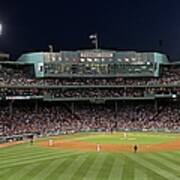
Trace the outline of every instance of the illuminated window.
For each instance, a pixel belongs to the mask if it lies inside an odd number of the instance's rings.
[[[91,58],[87,58],[88,63],[89,62],[92,62],[92,59]]]
[[[173,93],[172,98],[177,98],[177,96],[178,95],[174,94]]]
[[[85,62],[85,60],[86,59],[82,58],[81,57],[80,62]]]
[[[125,58],[125,62],[129,62],[129,58]]]
[[[152,63],[148,61],[147,64],[148,65],[150,65]]]
[[[43,63],[38,63],[38,71],[43,72]],[[47,66],[47,68],[48,68],[48,67]]]
[[[140,68],[144,69],[147,69],[147,66],[143,66]]]
[[[52,57],[52,60],[53,62],[57,60],[56,59],[55,57]]]
[[[97,58],[94,59],[95,62],[99,62],[99,59]]]
[[[134,72],[140,72],[142,71],[138,68],[133,69],[136,71]]]
[[[132,58],[133,63],[135,60],[136,62],[136,58]]]

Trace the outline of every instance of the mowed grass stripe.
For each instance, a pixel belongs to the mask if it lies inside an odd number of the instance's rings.
[[[2,177],[7,174],[10,174],[11,169],[5,169],[1,171],[0,172],[0,180],[3,179]]]
[[[144,156],[142,157],[148,161],[152,162],[168,172],[170,172],[174,174],[177,174],[179,172],[180,168],[180,166],[177,165],[173,163],[172,162],[160,157],[159,155],[153,154],[147,154]]]
[[[51,160],[59,158],[59,159],[62,158],[69,158],[71,156],[75,156],[83,154],[81,153],[73,152],[75,153],[64,153],[66,154],[59,156],[61,155],[48,155],[47,153],[47,156],[43,156],[39,158],[35,157],[37,158],[34,158],[32,157],[27,160],[26,160],[22,162],[23,161],[18,159],[17,161],[19,162],[17,162],[10,163],[3,165],[1,165],[0,168],[7,168],[15,166],[28,164],[33,163],[38,163],[40,161]]]
[[[39,155],[33,154],[30,156],[26,156],[23,158],[19,158],[17,155],[16,159],[12,159],[11,161],[11,159],[5,160],[1,162],[0,163],[0,168],[4,167],[2,166],[10,165],[14,163],[23,162],[27,162],[25,161],[36,159],[40,159],[48,157],[53,157],[55,158],[64,154],[68,154],[63,152],[62,154],[56,153],[58,152],[51,153],[47,153],[43,152],[45,153]]]
[[[147,177],[148,180],[165,180],[165,178],[156,173],[150,169],[146,168],[146,167],[139,164],[138,164],[134,167],[142,171],[143,172],[144,172],[145,179]]]
[[[80,168],[83,163],[87,158],[89,156],[85,155],[83,156],[79,156],[76,160],[72,162],[70,166],[67,166],[69,167],[65,169],[63,173],[59,176],[58,180],[63,180],[61,179],[69,180],[73,177],[76,171]]]
[[[175,154],[179,156],[180,156],[180,151],[177,151],[172,153]]]
[[[94,153],[90,153],[86,159],[76,171],[71,179],[71,180],[75,180],[79,179],[77,180],[82,180],[86,174],[87,172],[94,162],[97,156],[98,155]]]
[[[29,159],[31,159],[31,157],[36,158],[40,158],[44,156],[47,156],[47,154],[50,155],[58,155],[62,156],[61,155],[69,152],[64,151],[58,151],[60,152],[55,151],[49,152],[43,151],[45,152],[39,153],[38,151],[36,152],[35,152],[31,154],[25,154],[21,156],[19,156],[17,155],[16,157],[12,158],[12,159],[8,157],[8,154],[6,160],[5,157],[2,161],[0,158],[0,166],[7,163],[13,163],[13,162],[18,160],[16,159],[20,159],[21,161],[25,161]],[[76,151],[72,151],[70,152],[74,152]]]
[[[46,153],[44,152],[48,153],[59,152],[61,151],[55,150],[40,149],[31,149],[27,151],[28,150],[26,150],[19,152],[18,150],[14,149],[14,153],[13,154],[5,153],[4,151],[3,155],[0,156],[0,160],[7,159],[7,158],[11,159],[18,156],[21,157],[25,156],[26,155],[37,154]]]
[[[9,154],[6,154],[6,157],[2,158],[0,158],[0,164],[4,163],[2,162],[6,162],[10,161],[10,162],[14,160],[15,158],[16,160],[18,156],[19,159],[25,159],[29,157],[34,156],[35,157],[36,156],[37,157],[42,155],[46,155],[47,153],[50,154],[56,154],[60,153],[56,151],[52,152],[54,151],[50,152],[44,151],[40,152],[37,150],[36,152],[26,153],[26,152],[19,154],[21,155],[17,154],[12,157],[7,155]],[[61,151],[60,154],[62,153]]]
[[[40,153],[46,152],[48,153],[57,152],[61,152],[60,150],[56,149],[49,149],[43,148],[45,149],[37,148],[32,148],[28,150],[26,149],[22,150],[23,151],[20,151],[16,149],[14,149],[14,152],[9,154],[9,153],[4,152],[2,155],[1,157],[0,155],[0,160],[2,157],[2,159],[6,157],[7,157],[8,154],[9,157],[13,157],[18,155],[19,156],[20,156],[24,154]],[[73,151],[71,150],[66,150],[69,151]],[[23,147],[21,148],[23,149]]]
[[[34,169],[32,168],[39,166],[38,162],[37,164],[35,164],[31,165],[33,164],[29,165],[23,166],[16,171],[15,173],[11,174],[11,176],[9,176],[7,180],[18,180],[26,174],[32,170]]]
[[[37,150],[38,151],[31,154],[25,154],[22,156],[15,156],[17,157],[12,159],[8,157],[8,156],[7,154],[7,159],[6,159],[1,160],[0,158],[0,166],[7,163],[12,163],[18,159],[22,161],[25,161],[33,158],[31,157],[36,158],[46,157],[48,154],[48,156],[50,155],[54,156],[55,155],[59,156],[58,155],[60,156],[64,154],[71,153],[76,153],[74,152],[80,153],[77,151],[55,151],[47,152],[45,151],[41,153],[37,152],[39,151]]]
[[[7,168],[15,166],[24,165],[29,164],[36,163],[47,160],[53,160],[59,158],[59,159],[64,158],[68,158],[72,156],[72,157],[77,155],[81,155],[76,153],[72,153],[70,154],[65,154],[65,155],[58,157],[60,156],[45,156],[37,159],[36,157],[35,159],[35,157],[29,160],[29,159],[25,161],[18,160],[18,162],[6,164],[2,166],[1,167],[1,168],[5,168],[5,167]]]
[[[51,161],[47,160],[46,161],[40,162],[39,161],[38,166],[36,166],[30,171],[25,174],[20,178],[18,179],[21,180],[28,180],[32,179],[33,180],[36,175],[43,169],[46,168]],[[32,165],[34,164],[29,164]]]
[[[99,172],[96,178],[97,180],[101,179],[106,180],[104,179],[108,179],[109,176],[114,163],[115,159],[114,155],[110,154],[108,154],[105,160],[104,161],[104,162],[100,170],[99,171]]]
[[[10,153],[5,151],[1,152],[2,149],[0,149],[0,158],[6,157],[5,156],[7,153],[8,155],[9,156],[13,156],[19,154],[20,155],[25,152],[32,152],[33,150],[34,149],[25,150],[27,149],[21,150],[19,150],[15,148],[14,147],[13,152]],[[37,151],[36,149],[35,151]]]
[[[10,147],[4,148],[0,148],[0,158],[6,156],[7,153],[9,157],[10,156],[13,156],[18,154],[21,155],[24,153],[29,153],[36,152],[40,151],[39,152],[47,151],[48,152],[57,151],[59,150],[49,148],[45,148],[38,145],[20,144],[22,145],[15,145]]]
[[[163,154],[168,156],[174,159],[179,160],[180,163],[180,154],[178,154],[175,152],[162,152],[159,154]]]
[[[178,157],[174,155],[173,155],[170,153],[162,153],[157,155],[159,155],[159,156],[170,161],[179,166],[180,166],[180,157]]]
[[[104,164],[104,160],[106,159],[107,154],[101,153],[99,153],[96,158],[94,162],[90,168],[87,172],[83,179],[84,180],[95,180],[99,172],[99,171],[103,165]]]
[[[58,160],[49,161],[49,162],[43,169],[39,170],[39,171],[33,178],[33,180],[43,180],[47,177],[59,166],[67,159],[56,159]]]
[[[13,175],[23,167],[24,166],[17,166],[14,168],[9,168],[10,171],[9,172],[4,174],[0,176],[1,180],[6,180],[11,176]]]
[[[164,180],[164,178],[158,174],[154,173],[155,172],[150,169],[146,168],[146,167],[139,164],[135,162],[134,165],[134,174],[133,178],[136,179],[138,179],[138,175],[140,180],[142,180],[146,179],[151,180],[149,179],[154,180]],[[138,170],[141,172],[136,172]]]
[[[148,161],[149,161],[162,169],[175,175],[177,175],[179,171],[180,167],[179,166],[177,170],[177,167],[174,167],[174,164],[172,168],[169,164],[166,163],[168,162],[165,162],[166,160],[162,158],[160,160],[159,156],[156,156],[156,154],[146,154],[148,155],[143,155],[142,158],[143,158]],[[169,162],[172,166],[172,162],[169,161]],[[176,163],[175,166],[177,166]]]
[[[179,180],[179,177],[178,177],[172,173],[167,171],[156,165],[152,163],[151,162],[144,159],[136,154],[134,155],[130,154],[126,154],[127,158],[128,157],[138,164],[140,164],[140,165],[145,167],[145,168],[149,169],[155,173],[161,176],[166,179],[171,180]]]
[[[36,149],[34,148],[39,149],[40,149],[38,146],[34,145],[33,146],[25,143],[23,144],[15,145],[4,148],[1,148],[0,155],[4,153],[12,154],[16,151],[15,150],[19,152],[22,152],[26,150],[29,151],[27,150]],[[41,149],[43,149],[42,147]]]
[[[124,160],[124,156],[120,156],[120,155],[118,156],[116,155],[114,163],[112,164],[112,168],[108,178],[108,180],[122,180],[122,174],[124,167],[124,162],[125,164]]]
[[[134,170],[135,162],[130,158],[126,156],[125,157],[124,161],[125,161],[123,170],[122,175],[122,179],[125,180],[129,180],[134,179]]]
[[[78,156],[73,156],[75,157],[70,157],[63,162],[63,163],[58,165],[54,171],[50,172],[52,173],[48,175],[45,180],[53,180],[51,179],[56,180],[59,178],[59,177],[65,170],[66,169],[74,162],[72,161],[75,161]]]
[[[147,180],[148,178],[146,172],[139,168],[135,168],[134,173],[134,180]]]

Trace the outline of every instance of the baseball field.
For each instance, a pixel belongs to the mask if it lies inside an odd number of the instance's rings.
[[[150,133],[112,133],[114,134],[106,133],[80,133],[82,134],[66,135],[35,140],[34,144],[30,144],[28,141],[18,144],[6,144],[0,145],[0,180],[58,180],[56,179],[65,180],[117,180],[115,179],[124,180],[180,180],[180,134]],[[134,153],[133,145],[137,145],[138,149],[137,153]],[[99,152],[97,152],[97,146],[99,146]]]

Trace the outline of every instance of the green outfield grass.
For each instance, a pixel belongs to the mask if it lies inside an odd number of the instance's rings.
[[[167,142],[172,141],[178,139],[180,139],[180,135],[176,134],[155,133],[125,133],[127,134],[127,138],[124,138],[124,137],[123,133],[112,133],[114,134],[106,133],[101,133],[99,134],[92,134],[84,136],[74,137],[74,139],[86,142],[96,143],[107,144],[158,144]]]
[[[180,152],[142,153],[111,153],[81,152],[70,150],[59,150],[39,147],[37,144],[31,145],[27,142],[26,144],[18,145],[11,147],[0,149],[0,180],[59,180],[118,180],[116,179],[125,180],[180,180]],[[100,140],[105,143],[111,142],[108,138],[107,140],[108,135],[101,134],[96,136],[96,137],[89,134],[76,134],[78,135],[65,136],[62,138],[69,139],[79,139],[91,142],[96,142]],[[163,142],[167,138],[175,139],[178,135],[157,134],[137,133],[133,133],[130,135],[136,137],[137,142],[142,142],[141,137],[151,136],[151,140],[148,139],[148,143],[158,143],[157,140],[152,140],[158,136],[158,139],[162,136],[159,142]],[[119,138],[119,133],[111,137],[112,142],[114,138]],[[119,139],[118,140],[111,143],[118,143]]]

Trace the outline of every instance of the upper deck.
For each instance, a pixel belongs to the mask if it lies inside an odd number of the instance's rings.
[[[163,54],[154,52],[146,52],[124,51],[125,52],[120,51],[104,50],[99,49],[97,50],[89,50],[67,51],[63,51],[55,53],[56,52],[46,52],[28,53],[21,56],[18,60],[18,62],[22,62],[28,64],[34,64],[36,77],[65,77],[69,76],[76,77],[93,77],[91,76],[100,77],[105,77],[128,76],[143,76],[148,77],[159,76],[159,67],[161,64],[165,64],[169,63],[167,56]]]

